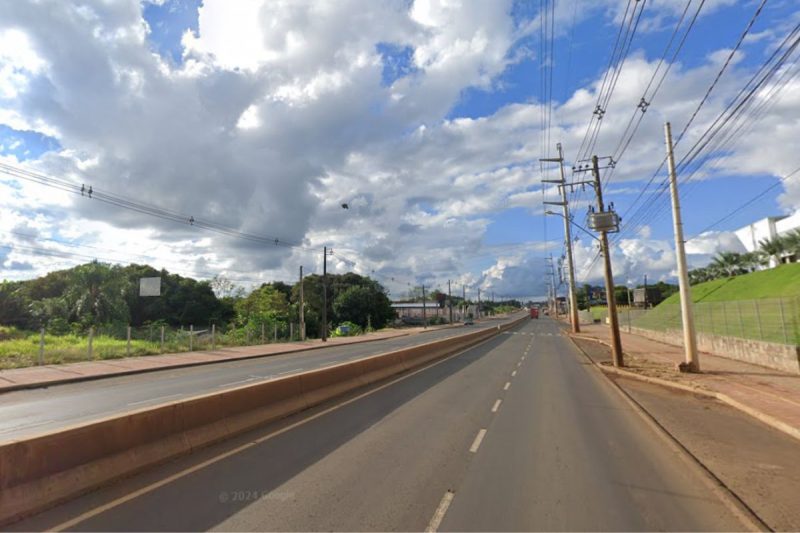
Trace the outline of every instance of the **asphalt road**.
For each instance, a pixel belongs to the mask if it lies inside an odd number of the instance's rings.
[[[580,355],[550,319],[532,320],[514,330],[405,377],[294,417],[138,475],[14,525],[11,529],[34,530],[62,527],[74,530],[304,530],[423,530],[433,525],[445,530],[742,530],[725,505],[709,491],[697,472],[685,466],[675,453]]]
[[[503,323],[509,319],[486,319],[471,326],[441,329],[403,337],[292,353],[261,358],[225,362],[59,385],[44,388],[23,390],[0,394],[0,442],[26,437],[78,423],[171,401],[319,368],[457,335]]]

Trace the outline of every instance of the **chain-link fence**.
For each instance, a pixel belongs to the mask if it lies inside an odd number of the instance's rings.
[[[692,304],[696,330],[700,332],[724,336],[759,340],[784,344],[795,345],[800,343],[800,329],[798,328],[800,315],[800,297],[747,300],[740,300],[721,302],[703,302]],[[636,318],[631,318],[629,324],[635,327],[660,331],[682,329],[681,309],[679,304],[663,305],[641,313]],[[619,318],[622,325],[626,325],[624,312]]]
[[[277,322],[251,325],[238,328],[210,325],[199,327],[193,326],[177,328],[159,325],[150,325],[138,327],[130,327],[123,325],[108,325],[83,331],[55,332],[42,328],[38,333],[18,331],[9,334],[0,343],[0,369],[16,368],[39,365],[111,359],[124,357],[211,350],[241,346],[248,346],[280,342],[297,341],[301,338],[299,324]]]

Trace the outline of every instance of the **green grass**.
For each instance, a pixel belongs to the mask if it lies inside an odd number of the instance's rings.
[[[800,344],[800,264],[786,264],[773,269],[702,283],[692,287],[692,296],[696,331],[720,335],[788,344]],[[657,330],[678,330],[682,328],[679,294],[675,294],[647,313],[633,321],[633,326]]]
[[[719,302],[800,296],[800,263],[781,265],[772,269],[706,282],[692,286],[692,301],[697,302]],[[664,300],[661,305],[676,305],[680,303],[679,294],[675,294]]]
[[[696,303],[693,307],[696,331],[719,335],[760,340],[785,344],[798,344],[800,340],[800,328],[798,322],[800,315],[800,299],[796,297],[782,299],[759,299]],[[656,330],[680,330],[682,326],[680,305],[663,303],[645,315],[633,321],[632,326]]]
[[[151,331],[144,329],[134,330],[131,341],[130,353],[127,352],[127,341],[110,335],[95,335],[93,339],[92,360],[106,360],[132,356],[144,356],[162,353],[160,343],[160,334],[158,330]],[[20,331],[13,328],[4,327],[0,332],[0,370],[33,366],[38,365],[40,337],[39,333]],[[89,361],[87,336],[71,334],[63,335],[50,335],[45,335],[44,364],[58,364]],[[218,333],[215,342],[217,348],[261,344],[260,335],[247,338],[239,330],[228,334]],[[167,330],[165,337],[163,353],[175,353],[189,351],[189,340],[187,331]],[[210,335],[194,337],[192,349],[196,351],[212,349]],[[266,343],[272,339],[268,335]]]
[[[45,335],[45,343],[44,364],[57,364],[82,361],[88,361],[88,341],[86,337],[71,334],[61,336]],[[30,334],[24,337],[0,341],[0,369],[17,368],[38,365],[38,359],[40,338],[38,334]],[[93,359],[112,359],[126,356],[126,341],[103,335],[93,338]],[[141,340],[131,340],[131,346],[130,355],[146,355],[159,353],[159,344]]]

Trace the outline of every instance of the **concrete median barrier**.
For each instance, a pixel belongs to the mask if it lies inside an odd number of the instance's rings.
[[[528,317],[523,317],[508,324],[328,367],[269,381],[212,393],[90,422],[23,440],[0,443],[0,525],[9,523],[99,487],[114,480],[308,408],[364,386],[390,377],[467,348],[524,322]]]

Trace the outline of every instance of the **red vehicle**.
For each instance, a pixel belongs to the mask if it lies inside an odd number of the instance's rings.
[[[530,318],[533,319],[538,319],[539,315],[539,309],[537,308],[531,308],[530,311]]]

